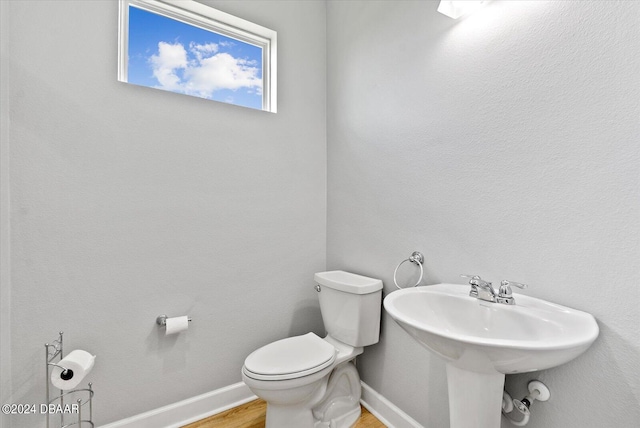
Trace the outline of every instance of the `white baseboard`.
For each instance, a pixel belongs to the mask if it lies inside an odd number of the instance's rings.
[[[362,389],[361,404],[379,420],[389,428],[423,428],[421,425],[395,405],[388,400],[365,383],[361,381]]]
[[[211,416],[253,400],[257,398],[243,382],[235,384],[175,403],[105,425],[98,428],[178,428],[182,426]],[[423,428],[421,425],[384,397],[362,381],[362,389],[361,404],[385,425],[390,428]]]
[[[178,428],[182,426],[208,417],[253,400],[257,398],[242,381],[235,384],[150,411],[98,427],[99,428]]]

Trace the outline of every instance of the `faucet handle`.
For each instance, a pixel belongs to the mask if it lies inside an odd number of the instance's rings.
[[[519,288],[524,289],[528,288],[528,285],[523,283],[515,282],[516,281],[503,280],[501,283],[501,285],[508,286],[515,286]]]
[[[523,283],[516,282],[507,280],[502,280],[499,289],[499,296],[502,297],[511,297],[512,293],[511,286],[515,286],[519,288],[524,289],[528,287],[528,285]]]
[[[468,278],[469,278],[469,284],[473,287],[479,286],[484,287],[491,287],[493,283],[484,280],[478,275],[468,275],[462,274],[461,277]]]

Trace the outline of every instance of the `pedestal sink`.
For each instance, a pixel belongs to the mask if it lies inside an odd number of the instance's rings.
[[[451,428],[500,428],[502,394],[505,375],[547,369],[568,362],[586,351],[598,336],[599,329],[593,316],[584,312],[523,295],[515,294],[515,305],[485,302],[469,296],[469,286],[454,284],[439,284],[431,286],[409,288],[392,292],[384,300],[384,308],[398,324],[423,346],[446,360]]]

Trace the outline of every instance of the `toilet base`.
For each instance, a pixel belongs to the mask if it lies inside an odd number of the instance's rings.
[[[351,428],[359,419],[361,412],[360,402],[361,392],[361,383],[356,367],[352,362],[343,362],[331,370],[330,367],[312,376],[309,384],[300,379],[281,381],[259,381],[249,378],[243,373],[243,380],[256,395],[267,402],[266,424],[264,428],[281,428],[285,427],[308,428]]]
[[[264,428],[277,428],[290,427],[313,428],[315,422],[311,411],[307,408],[303,407],[285,406],[281,406],[267,403],[266,423]]]
[[[316,422],[313,428],[351,428],[359,418],[361,413],[360,401],[361,395],[361,385],[359,375],[355,366],[352,362],[345,362],[336,367],[331,374],[329,379],[325,396],[322,400],[313,410],[313,415]]]
[[[316,421],[314,427],[315,428],[349,428],[353,427],[360,417],[361,413],[360,407],[356,408],[343,415],[329,421]]]
[[[349,428],[353,427],[360,417],[361,413],[359,402],[357,407],[346,411],[339,415],[333,413],[332,419],[326,420],[317,420],[309,409],[299,408],[294,410],[287,406],[267,405],[266,423],[265,428],[298,427],[303,428]]]

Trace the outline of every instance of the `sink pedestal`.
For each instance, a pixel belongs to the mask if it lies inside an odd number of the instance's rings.
[[[436,355],[447,361],[447,373],[451,428],[499,428],[501,424],[501,410],[505,373],[523,373],[551,368],[572,360],[586,351],[598,336],[599,328],[593,316],[587,313],[527,296],[517,295],[515,305],[486,302],[470,296],[468,286],[449,284],[438,284],[427,287],[413,287],[395,291],[384,297],[384,307],[393,319],[419,343]]]
[[[505,375],[494,370],[488,370],[484,372],[477,372],[459,368],[451,363],[447,363],[446,367],[447,373],[450,420],[450,428],[499,428],[501,423],[501,410]]]

